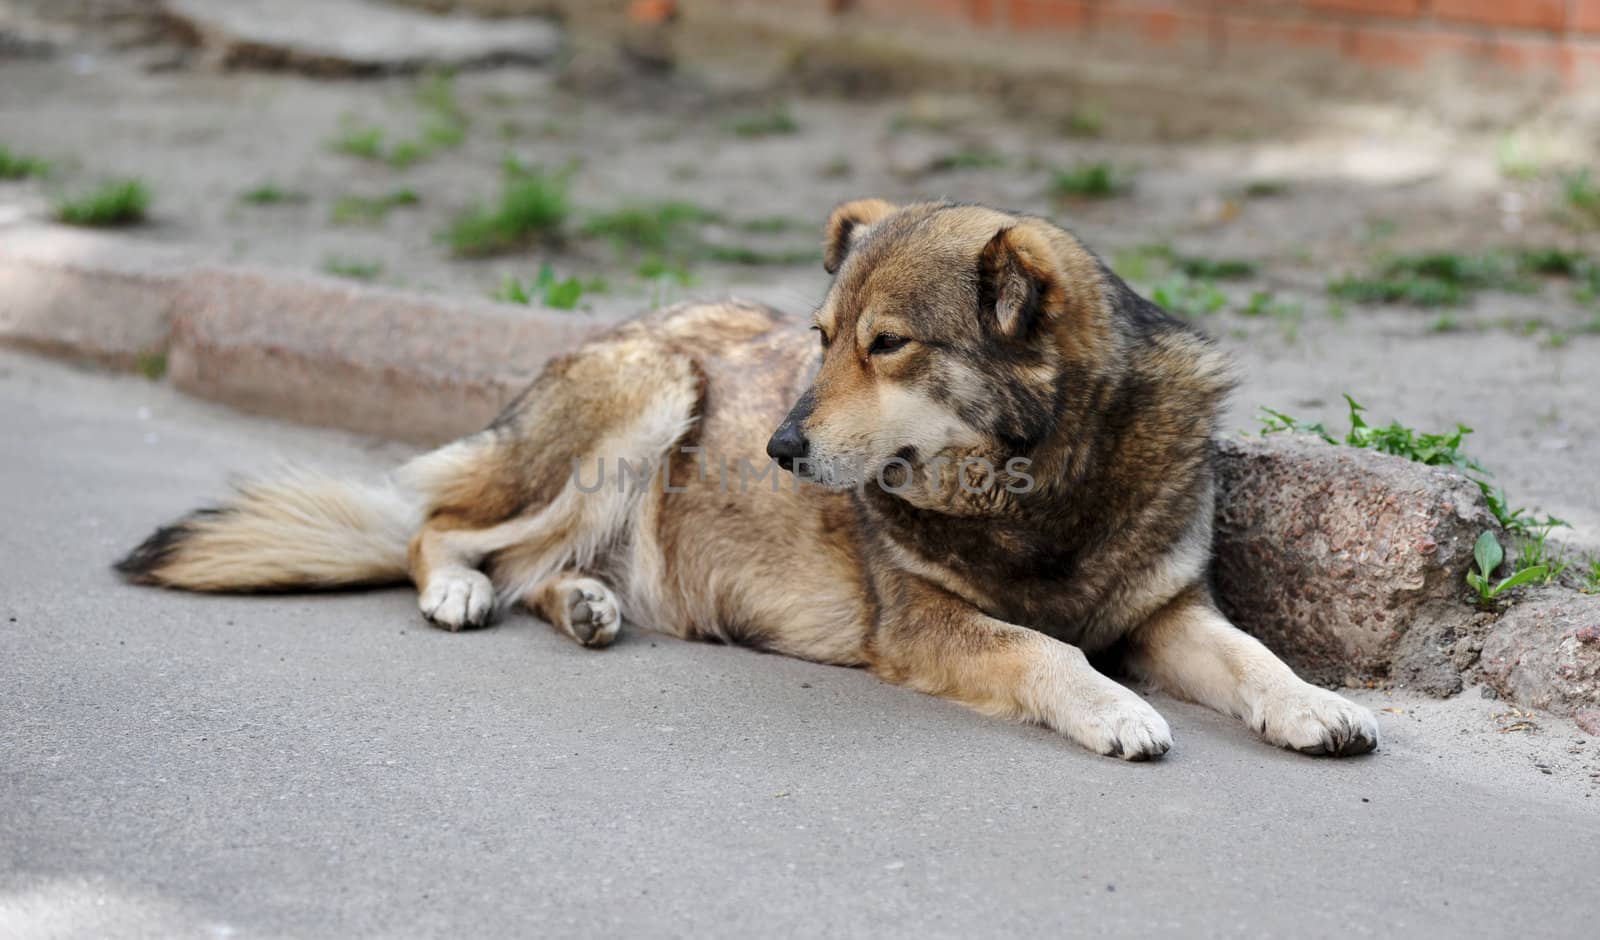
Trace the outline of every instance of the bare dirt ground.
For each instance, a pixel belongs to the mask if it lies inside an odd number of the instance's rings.
[[[52,161],[49,179],[0,182],[0,222],[49,216],[52,199],[110,176],[139,176],[154,189],[151,221],[129,235],[187,247],[196,258],[314,270],[359,268],[382,284],[481,297],[509,276],[530,279],[547,263],[561,277],[604,278],[606,292],[587,292],[572,316],[618,317],[679,296],[747,295],[804,317],[828,286],[815,249],[821,221],[833,203],[859,196],[980,201],[1044,214],[1071,227],[1139,288],[1189,294],[1189,316],[1236,355],[1244,378],[1228,417],[1229,428],[1253,430],[1263,404],[1343,430],[1343,392],[1369,406],[1369,418],[1438,431],[1469,424],[1468,450],[1490,467],[1515,501],[1570,521],[1557,535],[1579,551],[1600,549],[1600,315],[1571,280],[1544,277],[1535,293],[1485,289],[1454,308],[1366,305],[1329,296],[1330,280],[1375,269],[1391,256],[1428,251],[1479,252],[1554,247],[1600,254],[1595,232],[1573,221],[1554,167],[1583,164],[1569,129],[1546,133],[1536,126],[1459,131],[1397,107],[1320,107],[1295,129],[1164,140],[1130,114],[1086,115],[1073,127],[1007,116],[981,98],[927,95],[858,102],[702,88],[692,77],[512,67],[460,74],[444,93],[464,121],[465,137],[404,168],[339,152],[333,142],[363,129],[382,128],[386,147],[422,135],[430,118],[425,78],[326,81],[289,74],[215,73],[156,46],[114,47],[102,34],[57,35],[48,53],[0,54],[0,146]],[[496,196],[508,154],[530,165],[571,170],[567,240],[486,260],[454,260],[440,235],[460,211]],[[582,233],[596,213],[667,201],[689,204],[718,217],[685,229],[701,244],[678,271],[640,273],[651,252]],[[1129,185],[1108,198],[1063,199],[1051,191],[1056,173],[1102,161]],[[340,199],[381,197],[401,189],[418,197],[363,223],[337,219]],[[1166,255],[1253,263],[1245,278],[1179,277]],[[270,184],[292,198],[272,205],[248,202],[244,194]],[[729,264],[728,247],[757,248],[760,256]]]

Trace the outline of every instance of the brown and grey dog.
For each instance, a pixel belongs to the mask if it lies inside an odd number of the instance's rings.
[[[825,228],[825,268],[836,277],[809,330],[766,308],[737,302],[681,305],[623,325],[554,362],[488,429],[415,459],[376,486],[308,476],[243,485],[230,501],[161,529],[117,566],[133,580],[201,591],[306,589],[412,580],[426,618],[449,631],[481,625],[518,600],[587,647],[611,643],[623,620],[679,636],[739,643],[823,663],[866,667],[883,679],[961,702],[985,713],[1043,723],[1098,753],[1145,760],[1170,749],[1169,725],[1143,698],[1094,669],[1085,654],[1110,653],[1165,691],[1241,718],[1272,743],[1316,754],[1359,754],[1378,746],[1378,726],[1369,711],[1307,682],[1218,613],[1205,583],[1213,515],[1212,430],[1231,381],[1227,360],[1206,340],[1136,294],[1067,232],[1041,219],[974,206],[856,201],[837,208]]]

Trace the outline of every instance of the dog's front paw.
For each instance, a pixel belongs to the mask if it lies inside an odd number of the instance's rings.
[[[1367,753],[1379,747],[1379,733],[1376,719],[1370,711],[1330,691],[1304,683],[1265,696],[1258,706],[1251,722],[1269,742],[1307,754],[1345,756]]]
[[[1083,746],[1097,753],[1134,761],[1143,761],[1161,757],[1172,747],[1172,735],[1167,722],[1157,711],[1136,694],[1118,685],[1114,690],[1075,707],[1062,724],[1061,731]]]
[[[435,626],[454,632],[466,628],[480,627],[487,622],[493,606],[493,585],[488,577],[476,570],[435,574],[419,597],[419,607],[424,616]]]

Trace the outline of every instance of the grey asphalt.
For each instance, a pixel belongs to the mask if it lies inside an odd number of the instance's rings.
[[[1341,763],[1269,749],[1230,721],[1160,698],[1178,743],[1166,760],[1139,766],[1091,756],[1046,731],[982,718],[950,704],[887,686],[862,673],[630,631],[611,650],[585,651],[525,615],[478,633],[447,635],[424,626],[406,589],[312,596],[202,597],[123,586],[106,566],[154,525],[218,491],[227,475],[281,456],[370,465],[395,456],[393,447],[231,414],[139,379],[100,377],[7,354],[0,357],[0,586],[0,937],[998,936],[1592,936],[1600,900],[1600,801],[1533,769],[1469,753],[1453,739],[1500,740],[1383,714],[1385,749]]]

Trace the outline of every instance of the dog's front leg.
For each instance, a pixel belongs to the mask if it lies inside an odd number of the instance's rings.
[[[1352,755],[1377,748],[1380,734],[1372,712],[1334,693],[1305,682],[1257,640],[1236,628],[1215,608],[1205,588],[1197,586],[1181,594],[1132,634],[1128,666],[1157,682],[1165,691],[1243,719],[1272,743],[1311,754]]]
[[[927,582],[909,578],[895,593],[897,603],[883,615],[870,643],[869,660],[872,671],[885,680],[958,701],[986,714],[1028,720],[1050,727],[1093,751],[1130,760],[1157,758],[1171,747],[1171,733],[1165,720],[1135,693],[1095,670],[1079,649],[1038,632],[989,617],[966,602]]]

